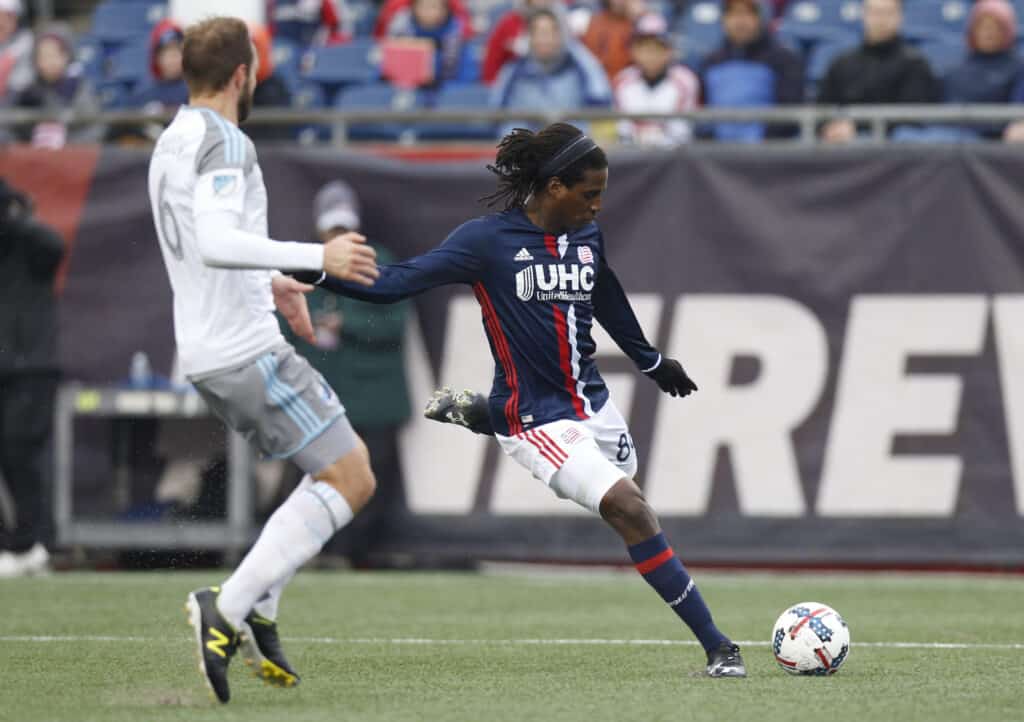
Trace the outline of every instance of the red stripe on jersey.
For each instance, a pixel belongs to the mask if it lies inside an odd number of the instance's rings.
[[[570,359],[570,348],[566,316],[557,305],[552,305],[556,334],[559,350],[559,360],[564,379],[565,388],[572,399],[574,411],[579,419],[584,419],[588,418],[584,410],[583,404],[576,391],[576,380],[573,375]]]
[[[556,469],[561,467],[562,463],[549,452],[544,445],[543,445],[528,432],[525,435],[526,440],[537,448],[540,454],[552,464]]]
[[[671,559],[674,555],[672,548],[668,548],[653,557],[635,565],[636,569],[641,575],[645,575],[653,571]]]
[[[545,234],[544,239],[545,244],[548,250],[554,257],[558,258],[559,256],[557,245],[557,240],[555,236],[550,234]]]
[[[558,467],[564,464],[569,456],[555,444],[551,440],[548,436],[537,430],[530,430],[526,432],[529,435],[542,446],[556,459]]]
[[[510,396],[505,405],[504,412],[510,435],[514,435],[522,432],[522,425],[519,416],[519,396],[518,379],[509,346],[490,298],[482,284],[477,282],[474,286],[474,292],[481,307],[485,325],[497,353],[510,389]]]
[[[568,453],[560,446],[544,431],[538,428],[536,431],[537,435],[548,442],[551,446],[555,448],[563,458],[563,462],[568,459]]]

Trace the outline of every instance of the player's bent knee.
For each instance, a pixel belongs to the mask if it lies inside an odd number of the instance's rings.
[[[376,479],[371,467],[368,451],[361,438],[352,450],[321,471],[316,474],[316,478],[333,486],[346,500],[354,512],[358,512],[372,497],[376,489]]]
[[[600,515],[630,543],[647,538],[658,532],[658,524],[656,516],[637,485],[630,479],[624,478],[613,486],[602,499],[600,506]]]

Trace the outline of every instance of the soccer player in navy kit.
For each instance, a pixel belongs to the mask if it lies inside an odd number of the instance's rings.
[[[633,479],[637,466],[628,427],[611,400],[593,358],[592,322],[598,321],[640,370],[672,396],[685,396],[698,389],[677,360],[665,358],[647,342],[622,287],[606,261],[603,233],[595,222],[609,178],[606,154],[577,128],[559,122],[536,133],[518,128],[501,140],[495,163],[488,167],[498,178],[498,191],[485,200],[504,204],[504,211],[465,222],[434,250],[403,262],[381,267],[377,281],[371,288],[321,274],[295,274],[337,293],[372,302],[391,303],[445,284],[470,283],[479,302],[496,369],[485,422],[477,422],[475,430],[494,434],[503,450],[558,494],[598,513],[624,540],[638,571],[695,634],[707,653],[707,674],[713,677],[742,677],[747,674],[737,646],[718,630],[698,589],[662,533],[656,516]]]

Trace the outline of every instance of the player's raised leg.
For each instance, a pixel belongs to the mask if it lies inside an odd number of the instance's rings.
[[[622,478],[601,499],[599,508],[601,516],[623,539],[637,570],[695,635],[707,654],[707,675],[714,677],[746,677],[746,670],[737,646],[715,626],[711,613],[694,581],[674,552],[661,529],[656,516],[637,485],[631,479]]]

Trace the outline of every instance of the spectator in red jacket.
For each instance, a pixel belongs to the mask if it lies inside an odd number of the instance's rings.
[[[602,0],[602,10],[593,16],[582,39],[583,43],[601,63],[609,78],[613,78],[631,64],[631,52],[630,45],[635,21],[645,10],[644,0]]]
[[[560,3],[560,0],[523,0],[519,6],[510,10],[499,18],[488,39],[481,72],[483,83],[492,84],[497,78],[502,68],[509,62],[526,56],[529,49],[529,39],[527,31],[527,17],[534,10],[551,7],[555,3]]]
[[[381,9],[374,28],[374,37],[382,39],[388,36],[389,29],[396,14],[411,7],[413,0],[386,0]],[[460,21],[464,39],[471,39],[473,35],[472,18],[463,0],[450,0],[449,4],[450,10]]]

